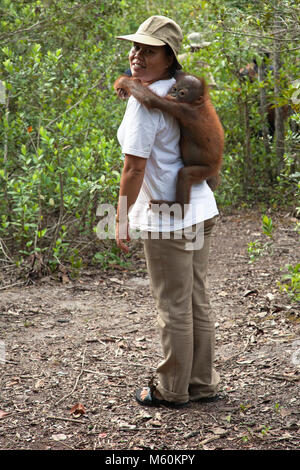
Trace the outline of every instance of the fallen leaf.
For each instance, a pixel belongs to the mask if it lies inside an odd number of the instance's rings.
[[[224,297],[228,295],[229,294],[225,291],[221,291],[217,294],[220,296]]]
[[[67,276],[69,275],[63,274],[61,279],[63,284],[69,283],[70,281],[69,277]]]
[[[161,427],[162,425],[162,423],[161,422],[157,420],[154,420],[149,423],[155,427]]]
[[[73,414],[75,418],[77,418],[84,414],[85,414],[86,411],[84,406],[80,403],[76,403],[72,408],[71,407],[70,414]]]
[[[132,425],[126,422],[122,421],[121,420],[118,424],[120,429],[126,429],[131,430],[136,429],[136,425]]]
[[[221,435],[227,433],[227,430],[223,429],[225,428],[218,427],[216,427],[212,429],[212,432],[217,435]]]
[[[8,412],[3,412],[5,411],[0,410],[0,419],[9,414]]]
[[[192,431],[184,435],[185,440],[186,439],[190,439],[189,438],[197,436],[200,432],[199,430],[195,431]]]
[[[138,418],[146,420],[151,419],[154,417],[149,413],[143,410],[142,410],[140,414],[139,413]]]
[[[273,300],[275,296],[271,293],[269,293],[265,296],[267,300],[272,301]]]
[[[111,406],[112,405],[117,403],[117,401],[113,399],[109,399],[111,400],[108,400],[108,402]]]
[[[61,441],[67,439],[67,436],[64,434],[53,434],[52,437],[53,440],[57,441]]]
[[[248,290],[244,293],[244,297],[246,297],[250,295],[256,295],[258,294],[258,290],[256,289],[251,289],[253,290]]]
[[[112,282],[114,282],[118,284],[123,285],[124,283],[124,281],[122,280],[117,279],[119,278],[112,277],[114,278],[110,278],[108,279]]]
[[[285,418],[284,417],[291,415],[291,411],[285,408],[281,408],[279,412],[281,416],[281,417]]]
[[[116,342],[116,338],[111,337],[107,336],[109,337],[102,337],[101,336],[100,341],[107,342]]]
[[[35,390],[39,389],[39,388],[44,386],[44,384],[45,380],[43,379],[38,379],[35,384],[34,387]]]

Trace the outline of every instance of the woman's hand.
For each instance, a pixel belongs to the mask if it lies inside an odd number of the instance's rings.
[[[131,240],[129,234],[129,230],[128,221],[123,222],[117,221],[116,222],[116,233],[115,231],[116,239],[116,243],[119,248],[125,253],[129,253],[130,250],[128,245],[124,243],[124,239],[128,242]],[[124,236],[126,233],[126,239]]]

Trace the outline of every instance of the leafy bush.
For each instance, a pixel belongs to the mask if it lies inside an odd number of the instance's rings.
[[[267,253],[272,254],[273,234],[274,228],[273,223],[271,218],[266,215],[262,215],[262,230],[263,234],[267,236],[270,239],[263,243],[259,239],[248,243],[249,263],[252,263],[258,259],[262,255]]]
[[[287,293],[293,301],[298,302],[300,301],[300,262],[294,266],[290,265],[284,266],[287,271],[282,277],[282,281],[278,283],[281,291]]]
[[[215,195],[220,206],[271,201],[274,206],[284,203],[293,204],[299,170],[296,159],[297,131],[292,131],[286,126],[286,152],[283,160],[276,155],[276,139],[269,141],[270,152],[266,152],[261,133],[264,118],[259,111],[259,94],[261,86],[265,86],[270,100],[274,99],[274,77],[270,71],[263,84],[243,78],[237,72],[255,57],[261,61],[260,50],[273,47],[272,32],[275,10],[264,1],[248,2],[170,0],[166,2],[151,1],[95,0],[84,2],[77,0],[37,0],[29,2],[24,0],[2,0],[0,4],[1,29],[0,38],[0,173],[0,242],[0,246],[6,246],[5,255],[12,257],[20,264],[24,257],[40,253],[53,268],[62,260],[81,265],[74,246],[74,240],[88,238],[95,239],[96,214],[98,205],[103,202],[116,204],[122,163],[116,132],[122,118],[125,104],[118,101],[112,87],[115,78],[128,67],[128,42],[115,40],[116,35],[133,32],[145,18],[154,14],[163,14],[171,17],[181,25],[184,33],[183,49],[188,55],[183,61],[184,67],[192,73],[214,79],[216,84],[211,91],[212,99],[221,118],[226,134],[222,183]],[[293,120],[299,123],[299,118],[296,92],[299,85],[295,80],[297,71],[297,49],[293,42],[294,11],[287,0],[281,0],[280,5],[289,28],[285,43],[286,52],[282,53],[282,79],[285,84],[280,100],[274,105],[293,104]],[[188,33],[198,31],[207,45],[196,52],[190,53]]]

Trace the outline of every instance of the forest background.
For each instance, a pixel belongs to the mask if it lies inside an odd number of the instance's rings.
[[[199,76],[205,76],[211,85],[211,97],[225,129],[226,141],[221,185],[215,193],[220,210],[255,207],[264,217],[265,228],[270,230],[271,212],[284,209],[297,218],[299,214],[299,105],[300,101],[299,52],[299,3],[289,0],[254,1],[146,0],[105,0],[83,1],[49,0],[0,0],[0,262],[9,262],[38,276],[65,266],[75,277],[89,262],[101,268],[129,262],[111,240],[99,240],[96,233],[99,218],[97,210],[100,204],[109,203],[116,207],[123,161],[116,135],[126,104],[118,100],[113,88],[114,80],[128,68],[128,43],[116,39],[117,35],[135,32],[142,21],[154,14],[167,15],[179,23],[184,33],[181,61],[184,69]],[[299,264],[292,267],[293,272],[299,286]],[[200,33],[195,46],[191,33]]]

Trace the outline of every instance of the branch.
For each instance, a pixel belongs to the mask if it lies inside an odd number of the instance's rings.
[[[48,20],[43,20],[45,21],[39,21],[35,23],[29,27],[20,29],[0,36],[0,41],[1,41],[10,37],[10,36],[14,36],[19,33],[29,31],[34,28],[41,24],[46,22]]]
[[[287,52],[292,52],[300,49],[300,46],[292,49],[282,49],[278,52],[282,53],[285,52],[289,53]]]
[[[254,37],[260,39],[268,39],[274,41],[275,37],[273,36],[267,36],[255,34],[248,33],[236,32],[232,30],[228,29],[223,29],[223,32],[230,33],[230,34],[243,36],[250,37]],[[292,40],[290,39],[284,39],[281,37],[276,40],[281,41],[289,42]]]
[[[11,32],[9,32],[1,36],[0,37],[0,42],[8,39],[12,36],[14,37],[20,33],[31,31],[32,29],[37,28],[37,27],[48,23],[51,24],[54,20],[50,17],[48,17],[43,20],[37,22],[30,26],[26,28],[21,28]],[[64,24],[69,21],[69,22],[73,22],[76,17],[70,17],[71,14],[75,12],[76,14],[76,10],[82,10],[82,8],[86,9],[92,6],[97,6],[97,1],[92,1],[84,5],[80,4],[73,7],[68,10],[61,12],[63,14],[64,12],[65,16],[61,20],[56,23],[57,25],[62,24]],[[81,14],[80,17],[82,16]]]
[[[88,95],[90,91],[96,87],[101,83],[101,79],[96,81],[95,84],[90,87],[80,100],[79,100],[73,105],[69,108],[64,111],[58,116],[54,119],[46,126],[44,127],[47,129],[62,116],[70,111],[81,103]]]

